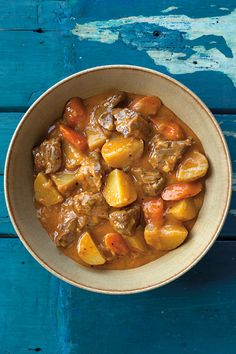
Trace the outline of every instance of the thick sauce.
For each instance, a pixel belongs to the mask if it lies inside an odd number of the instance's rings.
[[[147,245],[144,240],[145,247],[145,251],[141,252],[133,249],[126,255],[114,257],[110,257],[108,262],[102,265],[95,267],[101,269],[125,269],[138,267],[154,260],[164,255],[167,251],[161,251]],[[35,202],[38,217],[51,238],[54,240],[56,227],[60,223],[61,203],[49,206],[45,206],[38,202]],[[186,137],[192,137],[195,143],[188,149],[188,155],[193,149],[198,151],[204,153],[202,145],[198,138],[190,128],[185,124],[170,110],[162,104],[156,116],[170,119],[178,124],[182,129]],[[99,224],[88,228],[98,248],[104,253],[104,247],[103,240],[105,234],[116,232],[112,227],[109,221],[107,220]],[[93,267],[93,265],[89,265],[82,261],[77,250],[78,241],[81,235],[78,233],[74,241],[67,247],[59,247],[66,255],[82,265]],[[83,100],[89,115],[95,107],[109,97],[110,93],[103,94],[88,98]],[[146,146],[142,157],[133,163],[132,167],[136,166],[146,168],[152,168],[148,160],[148,151]],[[47,138],[56,137],[59,135],[58,122],[62,122],[58,119],[53,126],[49,128]],[[202,205],[204,197],[204,189],[199,194],[193,197],[199,211]],[[120,107],[125,106],[132,101],[143,96],[128,93],[125,102],[120,104]],[[166,174],[167,184],[177,183],[176,176],[176,169],[171,173]],[[183,222],[182,223],[190,232],[197,218],[197,214],[192,220]],[[82,190],[79,184],[69,193],[65,194],[65,198],[70,196],[74,196]],[[145,226],[145,222],[142,216],[138,230],[142,235]],[[138,202],[142,203],[143,195],[142,190],[138,190]],[[165,201],[165,210],[174,203],[171,201]],[[172,217],[166,214],[166,220],[172,222]],[[201,180],[204,186],[204,176]],[[140,187],[136,186],[137,190]]]

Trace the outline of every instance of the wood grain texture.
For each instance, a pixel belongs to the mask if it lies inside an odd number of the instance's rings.
[[[40,29],[43,31],[49,31],[61,29],[61,26],[64,22],[64,20],[70,18],[71,12],[71,5],[74,1],[62,0],[22,0],[20,1],[10,0],[7,2],[4,0],[0,0],[1,15],[0,16],[0,30],[24,30],[31,31]]]
[[[37,98],[48,88],[59,80],[71,73],[70,65],[67,59],[68,53],[71,53],[71,41],[67,39],[67,35],[62,36],[60,32],[50,32],[40,33],[29,31],[0,31],[1,54],[0,59],[0,77],[1,75],[0,88],[2,93],[0,99],[0,106],[2,111],[6,110],[21,111],[25,111],[33,102]]]
[[[4,198],[3,185],[3,177],[5,157],[10,140],[13,133],[17,125],[23,114],[21,113],[0,113],[0,130],[2,133],[2,139],[0,139],[0,152],[1,150],[0,159],[0,236],[8,234],[15,235],[15,233],[10,221],[5,204]],[[216,118],[220,125],[225,135],[230,151],[232,159],[232,163],[234,175],[233,184],[233,193],[231,203],[230,211],[220,236],[225,238],[230,237],[236,237],[235,231],[236,229],[236,164],[235,155],[236,157],[236,115],[216,115]]]
[[[236,272],[236,242],[217,242],[210,251],[199,264],[180,279],[162,288],[145,293],[127,296],[111,296],[91,293],[78,289],[60,281],[50,274],[35,262],[17,239],[0,239],[0,277],[1,289],[0,296],[1,300],[0,323],[0,353],[23,354],[30,353],[32,349],[40,348],[42,353],[53,354],[59,353],[68,354],[85,354],[132,353],[134,349],[137,354],[169,353],[173,351],[177,354],[201,353],[229,354],[234,353],[236,333],[236,302],[235,298],[236,288],[235,280]]]
[[[0,247],[0,354],[24,354],[38,352],[49,354],[91,354],[124,353],[169,354],[235,353],[236,339],[235,283],[236,269],[236,243],[228,240],[236,240],[236,114],[236,86],[229,74],[236,74],[235,35],[235,24],[232,19],[236,6],[233,0],[194,0],[190,1],[176,0],[141,0],[137,1],[97,0],[0,0],[0,113]],[[62,78],[80,70],[98,65],[121,63],[145,66],[171,75],[196,92],[215,113],[229,113],[216,116],[227,140],[231,154],[234,173],[232,198],[230,211],[220,237],[224,242],[218,241],[200,263],[180,279],[167,286],[147,293],[128,296],[106,296],[82,291],[58,280],[41,267],[31,256],[16,237],[5,206],[3,188],[3,176],[5,156],[8,144],[16,126],[25,111],[41,93]],[[102,40],[92,40],[91,26],[87,33],[83,27],[83,38],[71,32],[77,25],[94,24],[95,20],[108,27]],[[114,19],[119,26],[120,18],[135,17],[135,22],[118,28],[118,40],[111,42],[117,26],[110,26],[109,20]],[[196,28],[196,38],[185,38],[190,35],[189,28]],[[185,33],[177,22],[183,18]],[[226,18],[228,22],[222,29],[222,22]],[[191,67],[191,73],[186,72],[186,67]],[[146,20],[136,21],[141,16]],[[158,22],[161,17],[163,26]],[[149,21],[154,16],[155,22]]]
[[[38,265],[23,247],[18,239],[1,239],[0,252],[0,264],[1,290],[0,294],[1,298],[0,305],[0,353],[22,354],[40,351],[50,354],[61,352],[58,347],[62,340],[58,336],[60,325],[58,315],[61,311],[58,307],[59,295],[58,280]]]
[[[197,18],[187,15],[183,7],[180,15],[177,11],[179,6],[173,6],[165,8],[159,12],[155,11],[151,16],[146,14],[128,16],[126,14],[117,18],[111,18],[104,20],[95,20],[83,22],[80,18],[72,32],[81,41],[90,41],[104,45],[112,46],[115,50],[123,47],[136,53],[136,59],[140,52],[144,54],[144,58],[151,59],[151,63],[173,75],[198,74],[202,72],[211,72],[223,74],[231,80],[234,87],[236,86],[236,41],[231,29],[234,27],[236,20],[236,10],[231,11],[225,8],[219,7],[217,16],[212,16],[209,14],[202,16],[199,11]],[[195,5],[198,5],[199,1],[194,1]]]
[[[111,64],[134,64],[156,69],[175,77],[192,89],[212,108],[219,110],[236,110],[236,89],[233,81],[236,64],[236,42],[233,34],[235,6],[232,1],[217,0],[212,7],[212,1],[195,0],[190,3],[176,0],[174,6],[171,0],[149,1],[147,6],[144,0],[136,2],[135,6],[126,0],[121,5],[119,1],[113,0],[97,0],[92,3],[84,0],[78,1],[30,1],[16,2],[11,0],[10,5],[2,0],[2,11],[0,17],[0,41],[1,45],[0,68],[0,87],[2,94],[0,98],[0,107],[10,108],[15,111],[27,107],[46,89],[51,85],[66,76],[82,69],[98,65]],[[92,32],[84,33],[84,38],[73,35],[71,31],[77,24],[93,23],[98,20],[105,26],[109,25],[101,40],[91,40]],[[130,24],[124,26],[117,22],[118,30],[118,40],[110,43],[115,27],[107,22],[111,19],[117,20],[128,17],[144,16],[144,22],[134,21]],[[150,23],[151,15],[162,20],[162,26],[157,22]],[[188,33],[190,26],[196,38],[187,39]],[[180,28],[178,23],[185,23],[184,29]],[[228,18],[230,25],[223,24]],[[167,28],[172,22],[174,29]],[[181,16],[185,16],[183,22]]]

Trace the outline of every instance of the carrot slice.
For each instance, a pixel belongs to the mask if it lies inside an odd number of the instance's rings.
[[[168,201],[172,200],[175,201],[195,196],[196,195],[201,192],[202,188],[202,186],[201,182],[196,182],[194,183],[178,183],[172,184],[168,186],[164,189],[162,193],[162,197],[163,199]]]
[[[180,126],[175,122],[170,120],[165,120],[158,117],[154,117],[156,118],[152,118],[152,122],[154,123],[156,128],[161,135],[166,139],[169,140],[176,141],[184,139],[184,135],[182,130]]]
[[[125,241],[121,235],[117,233],[110,233],[106,234],[104,239],[106,248],[114,255],[122,256],[126,255],[129,251],[129,248]]]
[[[164,212],[164,203],[162,199],[163,198],[148,198],[144,200],[143,205],[142,204],[145,219],[148,224],[152,224],[156,226],[160,226],[162,225],[164,221],[164,216],[163,218]]]
[[[72,97],[67,103],[65,107],[64,114],[63,116],[66,121],[72,128],[77,126],[81,129],[84,129],[86,125],[87,121],[87,111],[82,99],[79,97]]]
[[[155,115],[160,108],[161,106],[161,101],[158,97],[152,96],[144,96],[146,97],[139,98],[131,102],[132,103],[128,106],[132,109],[144,115]]]
[[[87,139],[81,134],[66,126],[61,124],[59,128],[62,135],[65,140],[67,141],[77,149],[81,151],[83,151],[87,149]]]

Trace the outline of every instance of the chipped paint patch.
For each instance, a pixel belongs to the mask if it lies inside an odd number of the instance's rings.
[[[168,71],[172,74],[185,74],[208,70],[221,72],[228,76],[236,87],[236,39],[234,30],[236,21],[236,9],[229,14],[223,16],[198,18],[191,18],[185,15],[172,15],[151,16],[147,17],[141,16],[133,16],[103,21],[94,21],[82,24],[77,24],[71,32],[81,40],[95,41],[108,44],[112,44],[118,41],[122,41],[126,45],[131,47],[139,51],[144,51],[154,62],[157,66],[165,66]],[[153,33],[158,27],[162,33],[164,30],[165,36],[159,36],[157,40],[154,40]]]
[[[169,7],[161,11],[163,13],[168,13],[178,9],[178,7],[172,6]]]

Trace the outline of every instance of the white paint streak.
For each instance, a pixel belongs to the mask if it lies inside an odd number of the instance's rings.
[[[229,8],[223,7],[218,8],[223,11],[229,11]]]
[[[236,209],[233,209],[229,211],[229,215],[230,214],[234,216],[236,216]]]
[[[111,31],[104,27],[98,28],[91,23],[86,24],[86,23],[82,25],[77,24],[75,29],[71,31],[73,32],[72,33],[76,35],[82,40],[90,39],[94,41],[98,41],[104,43],[111,44],[118,40],[118,33],[113,33],[115,32]]]
[[[236,132],[232,131],[223,131],[223,134],[226,136],[236,138]]]
[[[229,14],[217,17],[193,18],[183,15],[166,15],[145,17],[143,16],[134,16],[123,18],[104,21],[95,21],[77,25],[72,31],[73,34],[78,36],[79,40],[87,40],[100,42],[110,44],[122,39],[119,35],[121,30],[125,30],[125,25],[146,24],[160,26],[170,30],[180,31],[184,39],[192,41],[207,35],[211,35],[220,36],[224,38],[227,45],[232,51],[233,57],[227,57],[220,51],[216,48],[207,49],[203,46],[199,45],[190,47],[194,50],[194,53],[184,60],[185,52],[175,53],[171,50],[154,48],[152,46],[148,49],[148,43],[143,43],[141,38],[137,49],[146,52],[153,60],[158,65],[164,65],[171,74],[182,74],[191,73],[208,70],[219,71],[227,75],[236,87],[236,39],[235,35],[236,9]],[[125,44],[129,44],[129,33],[127,33]],[[140,40],[137,35],[136,41]],[[130,43],[133,41],[130,38]]]
[[[161,11],[163,13],[168,13],[178,9],[178,7],[172,6],[170,7],[169,7]]]

